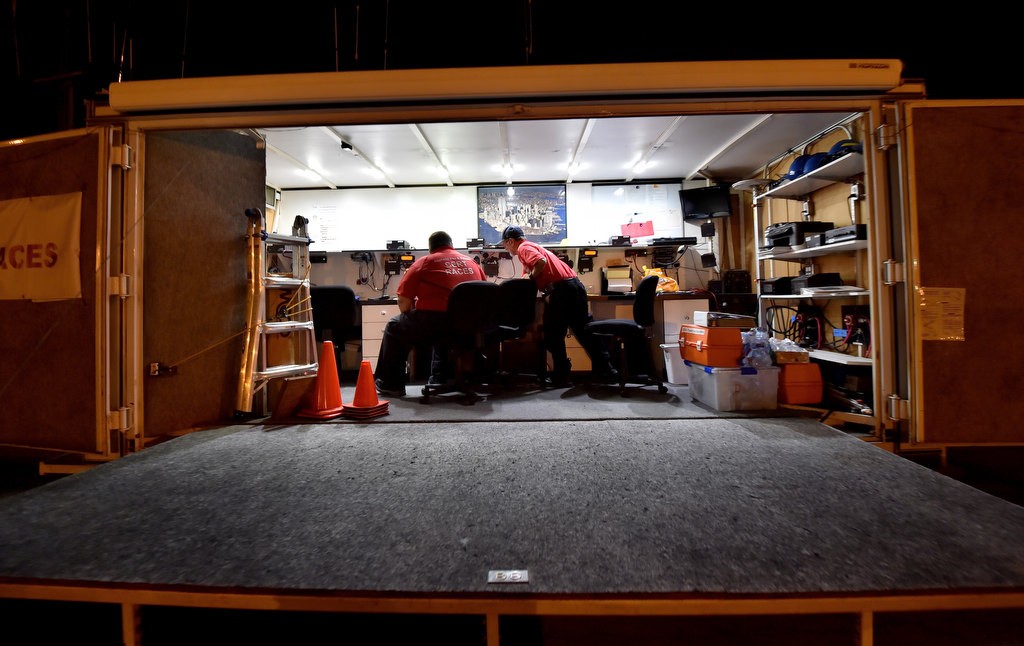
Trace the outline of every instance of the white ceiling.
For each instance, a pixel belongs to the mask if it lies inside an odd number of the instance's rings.
[[[846,113],[818,112],[814,113],[739,114],[438,123],[293,127],[261,129],[267,143],[267,184],[280,189],[445,185],[449,182],[437,172],[443,164],[453,185],[506,184],[501,166],[507,157],[514,167],[513,183],[665,181],[707,178],[720,183],[753,177],[767,163],[853,116]],[[634,164],[642,158],[648,161],[647,169],[634,171]],[[570,177],[568,166],[575,158],[580,170]]]

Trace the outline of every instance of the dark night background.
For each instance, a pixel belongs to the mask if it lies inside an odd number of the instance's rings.
[[[904,78],[924,80],[929,98],[1024,98],[1020,70],[1019,35],[1013,21],[993,3],[979,2],[955,5],[947,12],[928,4],[915,11],[882,5],[779,3],[750,6],[719,2],[696,4],[642,0],[612,4],[574,0],[320,0],[274,3],[268,8],[234,0],[174,0],[159,2],[136,0],[7,0],[0,21],[0,81],[3,91],[0,140],[84,126],[84,101],[116,81],[231,75],[423,68],[669,61],[843,58],[896,58],[904,61]]]

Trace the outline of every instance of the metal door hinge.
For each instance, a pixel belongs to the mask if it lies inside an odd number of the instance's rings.
[[[905,276],[904,265],[891,259],[884,261],[882,270],[883,282],[886,286],[891,286],[905,282]]]
[[[117,296],[123,298],[130,296],[130,287],[129,276],[126,274],[121,274],[109,278],[108,285],[109,292],[111,296]]]
[[[130,429],[132,419],[131,408],[123,407],[115,411],[108,412],[107,418],[108,430],[117,431],[123,433]]]
[[[126,144],[118,145],[112,147],[110,157],[112,166],[118,166],[123,170],[128,170],[132,168],[133,156],[133,151],[131,147]]]
[[[875,129],[875,146],[879,151],[884,151],[898,143],[897,131],[894,125],[888,124],[882,124]]]
[[[887,415],[888,419],[897,421],[909,419],[909,401],[901,398],[898,395],[892,394],[887,397]]]

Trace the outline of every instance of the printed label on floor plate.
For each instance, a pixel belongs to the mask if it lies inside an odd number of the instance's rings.
[[[529,583],[528,570],[492,570],[488,572],[488,583]]]

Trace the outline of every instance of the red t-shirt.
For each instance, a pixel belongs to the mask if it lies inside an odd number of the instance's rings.
[[[415,309],[445,311],[451,290],[455,285],[468,280],[486,280],[485,275],[481,267],[470,257],[460,253],[449,247],[418,258],[404,273],[397,289],[397,295],[416,300]]]
[[[575,271],[552,252],[535,243],[525,240],[518,246],[517,255],[524,267],[524,274],[529,275],[539,259],[544,258],[547,264],[541,274],[536,280],[538,289],[542,291],[555,282],[576,277]]]

